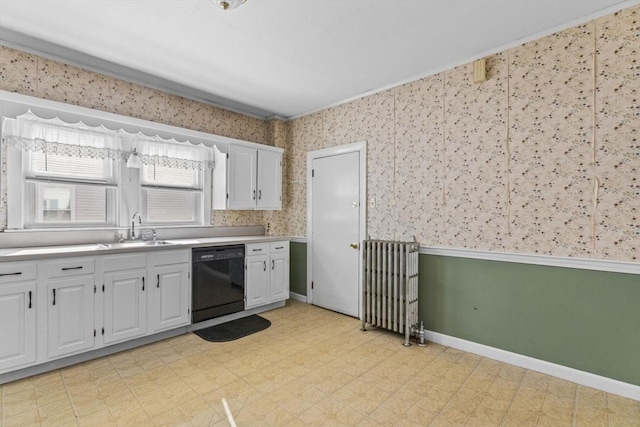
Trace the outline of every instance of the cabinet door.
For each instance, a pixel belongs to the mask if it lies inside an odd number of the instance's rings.
[[[147,287],[145,275],[146,269],[138,269],[115,273],[105,273],[104,278],[105,283],[104,296],[104,343],[109,344],[145,335],[146,331],[146,297]]]
[[[288,253],[271,254],[270,288],[270,302],[285,300],[289,298],[289,269],[288,260],[289,258]]]
[[[245,258],[247,263],[246,288],[246,298],[245,307],[250,308],[266,304],[268,303],[269,281],[269,273],[268,268],[269,258],[266,254],[265,256],[253,256]]]
[[[0,284],[0,372],[27,365],[34,362],[36,358],[36,322],[35,299],[36,281],[30,281],[19,283]]]
[[[164,266],[155,267],[154,271],[152,287],[153,297],[153,331],[159,331],[189,324],[189,314],[190,304],[189,299],[188,264],[176,264]]]
[[[228,208],[233,209],[254,209],[256,206],[256,172],[257,150],[245,147],[237,146],[229,146],[228,179],[228,192],[229,196],[228,203]]]
[[[257,209],[281,209],[282,167],[282,154],[275,152],[258,150],[258,172],[257,186],[258,190]]]
[[[47,298],[48,304],[48,357],[55,357],[89,349],[94,346],[95,338],[94,313],[94,275],[50,280],[47,287],[48,294]]]

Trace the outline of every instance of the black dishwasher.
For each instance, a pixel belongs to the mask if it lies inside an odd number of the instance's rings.
[[[245,278],[244,262],[245,252],[244,245],[237,245],[233,246],[227,246],[200,248],[193,248],[192,255],[192,322],[195,323],[244,310]]]

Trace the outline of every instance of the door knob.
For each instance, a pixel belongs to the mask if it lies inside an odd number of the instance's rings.
[[[351,242],[350,247],[354,249],[358,249],[358,243],[352,243]]]

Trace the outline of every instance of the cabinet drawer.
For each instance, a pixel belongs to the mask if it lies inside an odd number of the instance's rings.
[[[57,261],[52,261],[48,262],[48,277],[63,277],[87,274],[93,274],[95,269],[95,258],[71,258]]]
[[[287,241],[282,241],[278,242],[272,242],[270,245],[270,252],[273,253],[277,253],[288,252],[289,250],[289,242]]]
[[[190,263],[190,252],[192,251],[188,250],[170,250],[166,251],[162,250],[156,251],[153,252],[153,265],[158,266],[173,264]]]
[[[4,262],[0,263],[0,283],[10,283],[22,281],[33,280],[36,278],[37,266],[36,262],[12,262],[6,263]]]
[[[255,243],[253,244],[248,244],[246,245],[246,249],[245,256],[262,255],[267,255],[269,252],[269,243]]]
[[[141,268],[146,268],[146,254],[136,254],[131,253],[127,254],[104,256],[104,268],[105,272],[118,271]]]

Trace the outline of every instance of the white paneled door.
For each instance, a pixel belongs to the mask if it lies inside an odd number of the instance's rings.
[[[358,317],[359,313],[359,271],[360,219],[361,165],[360,158],[364,153],[356,151],[312,158],[311,199],[311,220],[312,295],[312,303],[331,310]]]

